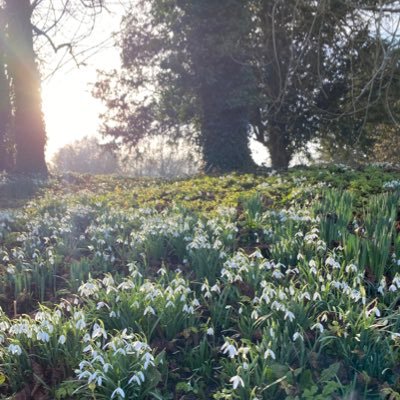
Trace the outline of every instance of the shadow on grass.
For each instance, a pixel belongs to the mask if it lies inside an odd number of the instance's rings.
[[[0,209],[18,208],[24,205],[34,197],[38,192],[41,189],[47,184],[47,178],[42,175],[5,174],[0,174]]]

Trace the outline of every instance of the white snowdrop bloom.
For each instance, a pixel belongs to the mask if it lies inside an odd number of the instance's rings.
[[[193,306],[188,306],[186,303],[183,307],[182,311],[187,313],[188,314],[194,314],[194,310]]]
[[[316,329],[314,330],[318,329],[320,332],[321,334],[324,330],[324,328],[322,324],[321,323],[317,323],[315,324],[310,328],[312,329]]]
[[[39,331],[37,334],[37,339],[43,342],[48,342],[50,341],[50,337],[48,333],[48,332],[43,331]]]
[[[133,350],[139,353],[139,352],[143,351],[142,350],[147,348],[147,345],[144,343],[139,341],[135,341],[132,345]]]
[[[284,310],[285,308],[282,304],[275,300],[276,301],[273,301],[271,305],[271,309],[274,309],[278,311],[280,310]]]
[[[93,348],[91,344],[90,344],[85,347],[84,348],[82,351],[85,353],[89,352],[93,352]]]
[[[212,336],[214,335],[214,329],[211,327],[207,329],[206,333],[207,335]]]
[[[297,341],[295,340],[299,339],[303,340],[303,337],[299,332],[295,332],[293,335],[292,339],[294,340],[292,341]]]
[[[393,292],[397,291],[397,287],[393,284],[392,283],[389,287],[389,291]]]
[[[397,333],[392,333],[391,335],[391,339],[394,340],[399,339],[400,337],[400,333],[395,332]]]
[[[218,284],[216,284],[212,286],[210,290],[217,293],[218,294],[222,293],[221,292],[221,290]]]
[[[20,355],[22,354],[22,350],[20,346],[16,344],[10,344],[8,347],[8,351],[12,354]]]
[[[81,371],[83,370],[85,366],[91,367],[91,363],[89,361],[85,360],[84,360],[80,362],[79,365],[79,370],[75,370],[77,371]]]
[[[331,256],[329,256],[325,261],[325,265],[331,266],[333,267],[336,262],[334,258]]]
[[[87,282],[80,286],[78,290],[80,295],[83,296],[88,297],[98,292],[99,288],[95,283],[91,282]],[[76,301],[78,300],[76,299],[75,299]]]
[[[170,299],[166,304],[165,306],[166,308],[173,307],[174,309],[175,305]]]
[[[15,266],[14,266],[10,264],[7,267],[6,271],[8,272],[6,273],[13,274],[11,275],[15,274],[16,271]]]
[[[235,346],[227,341],[226,341],[221,348],[221,349],[223,352],[223,354],[229,354],[227,355],[231,358],[234,358],[237,354],[238,356],[238,352]]]
[[[92,339],[94,339],[101,336],[106,339],[107,338],[107,334],[104,328],[103,328],[99,325],[96,323],[93,328]]]
[[[194,300],[193,298],[192,305],[195,307],[199,307],[200,305],[200,303],[196,297]]]
[[[153,354],[147,352],[143,355],[142,360],[144,360],[144,361],[143,367],[146,371],[149,365],[154,366],[155,366]]]
[[[92,364],[96,362],[97,361],[99,361],[103,366],[105,363],[105,361],[103,357],[99,354],[98,354],[92,359],[91,363],[92,361]]]
[[[118,354],[122,354],[124,356],[128,355],[127,354],[126,350],[123,348],[119,348],[115,350],[113,354],[116,355]]]
[[[76,323],[75,325],[76,329],[81,330],[85,329],[86,325],[85,321],[83,320],[85,319],[79,319]]]
[[[283,278],[284,276],[285,275],[278,270],[275,270],[272,274],[274,278],[279,279]]]
[[[143,372],[139,371],[133,375],[132,376],[128,382],[128,384],[135,382],[139,385],[141,385],[141,383],[145,381],[145,378]]]
[[[313,301],[320,300],[321,300],[321,296],[319,292],[315,292],[313,295]]]
[[[109,363],[104,363],[103,368],[104,373],[107,373],[109,369],[113,369],[113,366]]]
[[[117,289],[120,290],[129,290],[134,288],[135,286],[134,282],[130,280],[127,280],[118,285]]]
[[[113,392],[111,396],[111,400],[112,399],[116,396],[118,396],[124,399],[125,397],[125,392],[119,387],[117,388],[113,391]]]
[[[149,313],[153,315],[156,315],[155,311],[151,306],[147,306],[144,311],[143,314],[144,316],[148,314]]]
[[[207,292],[209,291],[209,287],[208,282],[204,282],[206,283],[203,283],[201,287],[201,291]]]
[[[301,299],[305,299],[310,300],[311,298],[310,294],[307,292],[305,292],[300,295]]]
[[[232,382],[233,389],[236,389],[241,386],[241,387],[245,387],[243,379],[238,375],[234,375],[230,380],[231,384]]]
[[[4,331],[8,330],[10,326],[8,322],[6,321],[1,321],[0,324],[0,331]]]
[[[85,333],[85,335],[84,335],[82,340],[83,340],[84,343],[86,343],[90,341],[91,339],[91,337],[89,333]]]
[[[58,340],[58,343],[63,345],[64,344],[66,343],[66,337],[65,335],[61,335]]]
[[[275,338],[275,333],[272,327],[270,327],[269,332],[271,338]]]
[[[346,266],[345,271],[348,273],[352,272],[356,272],[358,271],[358,267],[354,264],[350,264]]]
[[[104,307],[108,308],[108,309],[110,308],[107,303],[100,301],[102,302],[98,302],[96,308],[98,310]]]
[[[294,313],[288,310],[286,310],[284,318],[285,320],[288,319],[289,319],[290,323],[291,322],[295,319],[295,317]]]
[[[255,309],[254,309],[251,314],[251,318],[255,320],[258,319],[259,315],[257,310]]]
[[[276,359],[276,355],[275,354],[271,349],[267,349],[264,353],[264,359],[266,359],[270,358],[274,360]]]

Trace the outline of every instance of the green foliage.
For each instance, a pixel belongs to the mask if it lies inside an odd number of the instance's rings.
[[[331,399],[355,396],[366,399],[386,395],[395,398],[399,388],[397,377],[400,320],[397,309],[400,286],[400,263],[398,173],[371,166],[360,172],[341,165],[323,168],[295,169],[280,175],[230,175],[218,177],[201,177],[173,182],[82,176],[55,177],[42,194],[25,207],[0,214],[0,300],[4,311],[0,316],[0,395],[9,397],[35,391],[56,399],[133,398],[147,400],[190,396],[202,399]],[[43,299],[47,307],[37,305]]]

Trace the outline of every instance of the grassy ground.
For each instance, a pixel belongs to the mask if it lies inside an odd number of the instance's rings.
[[[398,310],[400,283],[400,172],[392,167],[367,167],[358,171],[342,166],[296,168],[282,174],[206,176],[169,182],[165,181],[73,175],[51,178],[47,181],[3,176],[0,183],[0,304],[3,310],[0,319],[0,394],[4,397],[43,399],[283,399],[400,398],[399,364],[400,322]]]

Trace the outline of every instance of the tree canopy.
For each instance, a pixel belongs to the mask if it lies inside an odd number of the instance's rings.
[[[104,117],[104,133],[118,142],[135,144],[147,135],[164,134],[173,139],[182,135],[190,135],[202,147],[206,170],[215,167],[220,170],[244,169],[251,165],[248,141],[251,135],[269,149],[273,167],[286,168],[295,151],[305,147],[312,138],[332,144],[331,136],[339,143],[368,143],[372,136],[367,134],[369,124],[377,121],[395,125],[398,101],[394,101],[399,75],[397,25],[399,18],[393,1],[373,2],[369,1],[347,2],[337,0],[309,1],[249,0],[197,1],[183,0],[152,0],[137,2],[124,19],[121,41],[123,72],[105,74],[95,87],[94,95],[105,100],[108,110]]]

